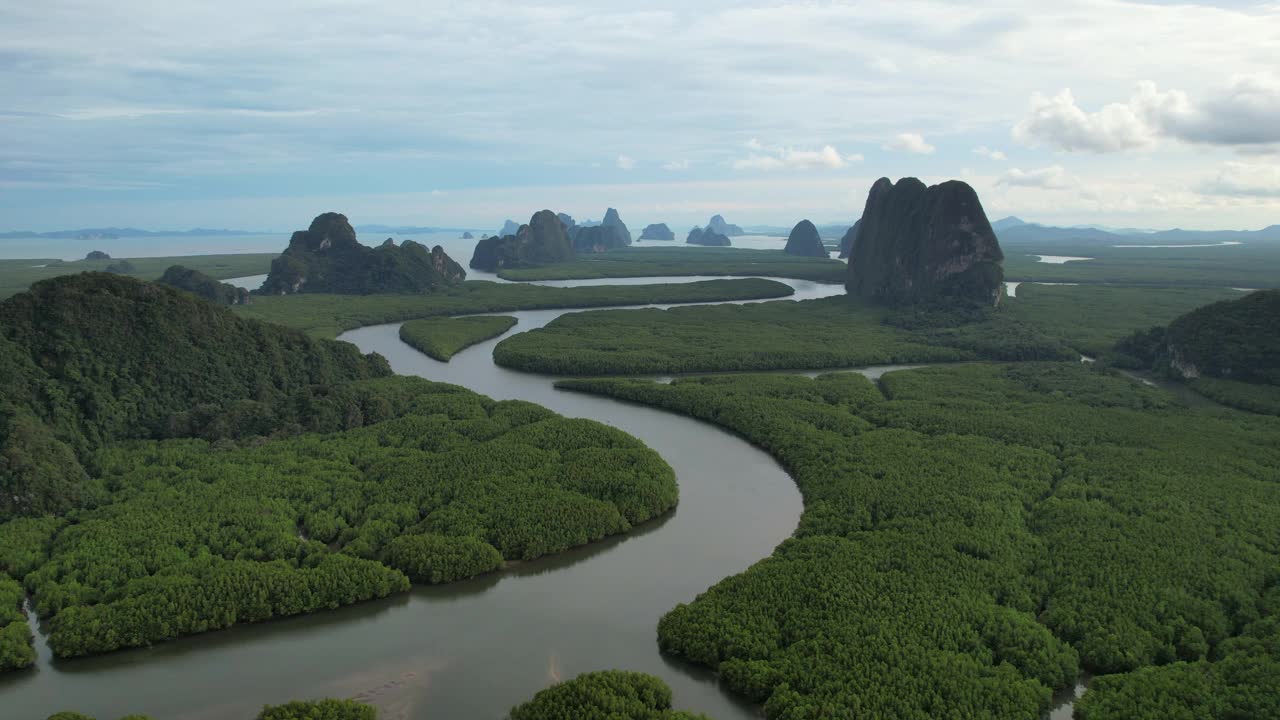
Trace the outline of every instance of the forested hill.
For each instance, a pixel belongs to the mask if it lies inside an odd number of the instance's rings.
[[[1168,325],[1137,332],[1119,341],[1108,359],[1120,366],[1152,371],[1159,375],[1186,381],[1193,390],[1224,405],[1260,413],[1280,415],[1280,289],[1254,292],[1239,299],[1219,302],[1198,308],[1176,319]]]
[[[389,367],[381,356],[364,356],[348,344],[310,339],[301,332],[241,318],[229,311],[172,288],[105,273],[88,273],[45,280],[0,303],[0,520],[15,515],[55,512],[77,505],[85,492],[83,462],[88,452],[113,439],[181,436],[190,432],[193,413],[211,416],[235,407],[243,414],[253,406],[265,408],[314,386],[330,386],[346,381],[390,375]]]
[[[1173,369],[1184,374],[1205,375],[1242,381],[1280,385],[1280,289],[1251,293],[1238,300],[1215,303],[1195,310],[1175,320],[1168,328],[1166,340]]]

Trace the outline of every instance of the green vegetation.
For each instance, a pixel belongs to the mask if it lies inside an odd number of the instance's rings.
[[[0,364],[6,422],[0,465],[4,516],[31,515],[0,524],[0,572],[21,581],[49,630],[49,646],[59,658],[147,645],[179,636],[355,603],[409,589],[409,575],[421,582],[447,582],[497,568],[502,560],[531,559],[620,533],[673,508],[678,498],[674,474],[655,452],[618,430],[591,421],[566,419],[528,402],[496,402],[459,387],[388,375],[385,360],[342,343],[312,340],[296,331],[256,323],[172,288],[109,275],[88,274],[50,280],[0,304]],[[30,649],[25,621],[17,632],[6,608],[3,656],[21,659]],[[21,591],[4,582],[0,602],[16,607]]]
[[[189,292],[215,304],[232,305],[245,304],[249,298],[249,293],[246,289],[220,282],[201,272],[179,265],[175,265],[166,269],[158,282]]]
[[[208,423],[240,416],[257,428],[275,421],[274,430],[284,424],[278,416],[344,382],[391,374],[380,356],[363,356],[351,345],[310,339],[296,331],[251,322],[184,292],[115,275],[90,273],[45,280],[0,304],[0,521],[18,515],[62,514],[71,508],[95,504],[103,498],[102,484],[93,479],[92,454],[107,443],[120,439],[177,437],[213,433]]]
[[[1273,587],[1268,597],[1270,618],[1255,623],[1240,636],[1224,641],[1217,661],[1180,662],[1161,667],[1147,668],[1128,674],[1098,678],[1077,705],[1075,715],[1078,720],[1167,720],[1174,718],[1221,720],[1280,717],[1280,629],[1277,625],[1280,596]]]
[[[404,321],[418,318],[556,308],[586,308],[603,306],[690,303],[784,297],[795,292],[790,286],[775,281],[760,279],[734,279],[669,284],[559,288],[521,284],[504,284],[485,281],[470,281],[444,291],[422,295],[389,295],[349,296],[313,294],[255,297],[253,304],[235,309],[242,316],[271,322],[299,329],[314,337],[335,337],[344,331],[358,327]]]
[[[31,645],[33,638],[22,610],[22,605],[25,593],[21,585],[6,574],[0,571],[0,673],[31,666],[35,660],[35,654]]]
[[[491,545],[472,536],[451,537],[436,535],[403,535],[387,544],[383,559],[384,563],[403,572],[414,582],[425,584],[437,584],[472,577],[499,569],[503,562],[503,556]]]
[[[1280,290],[1249,293],[1240,299],[1216,303],[1193,311],[1170,323],[1165,337],[1172,366],[1181,373],[1194,367],[1195,374],[1262,384],[1280,385]]]
[[[1198,248],[1116,248],[1105,245],[1065,241],[1059,242],[1005,244],[1004,279],[1012,281],[1067,282],[1140,286],[1223,288],[1237,287],[1263,289],[1276,287],[1280,272],[1280,243],[1260,242],[1234,246]],[[1094,258],[1088,261],[1075,261],[1062,264],[1041,263],[1034,255],[1049,255]],[[1133,236],[1132,243],[1143,243],[1142,236]]]
[[[1131,719],[1121,696],[1141,690],[1145,672],[1181,672],[1179,662],[1216,670],[1221,679],[1205,683],[1195,707],[1274,708],[1280,574],[1280,507],[1278,419],[1254,415],[1183,409],[1162,392],[1079,364],[962,365],[889,373],[877,387],[857,374],[826,375],[815,380],[777,375],[678,379],[669,385],[633,380],[568,380],[559,386],[652,405],[709,421],[741,434],[777,457],[795,478],[806,501],[800,527],[772,556],[670,612],[658,626],[662,650],[717,669],[732,689],[764,704],[768,718],[871,717],[924,718],[942,716],[1037,720],[1050,704],[1051,689],[1072,685],[1078,669],[1120,674],[1097,688],[1138,688],[1090,710],[1089,720]],[[1141,717],[1265,717],[1275,713],[1176,714],[1168,704]],[[1248,697],[1254,705],[1229,704]]]
[[[282,705],[265,707],[257,717],[257,720],[377,720],[377,710],[372,706],[349,700],[326,699],[317,701],[295,701]]]
[[[641,277],[746,275],[790,278],[842,284],[847,276],[847,265],[836,260],[788,255],[781,250],[760,250],[673,246],[669,247],[630,247],[588,256],[579,256],[570,261],[527,268],[500,270],[499,275],[504,279],[522,281]]]
[[[537,693],[534,698],[510,711],[510,720],[708,720],[706,716],[671,710],[672,691],[660,678],[640,673],[613,671],[603,671],[585,674]],[[267,706],[256,716],[256,720],[377,720],[378,714],[376,707],[351,700],[325,699],[312,701],[294,701],[281,705]],[[48,720],[94,720],[87,716],[72,712],[62,712],[49,717]],[[132,715],[120,720],[149,720],[143,716]]]
[[[494,360],[500,365],[531,372],[592,375],[820,368],[919,362],[948,362],[988,358],[1008,360],[1073,358],[1064,345],[1000,313],[926,310],[890,310],[843,296],[817,300],[683,308],[604,311],[563,315],[542,328],[505,339],[495,347]]]
[[[532,700],[516,707],[510,712],[510,720],[707,720],[706,716],[672,710],[672,691],[661,679],[647,674],[612,670],[588,673],[537,693]]]
[[[1131,334],[1116,343],[1112,360],[1121,366],[1152,371],[1159,375],[1185,381],[1196,392],[1228,406],[1265,414],[1280,414],[1280,291],[1259,291],[1233,300],[1219,302],[1196,309],[1175,319],[1166,327],[1158,326]]]
[[[1223,288],[1134,288],[1096,285],[1058,286],[1025,284],[1018,287],[1016,297],[1002,300],[1002,311],[1048,335],[1055,337],[1084,355],[1101,357],[1109,353],[1117,341],[1138,329],[1167,324],[1177,317],[1197,307],[1221,300],[1239,298],[1238,292]]]
[[[1226,406],[1257,413],[1280,416],[1280,386],[1248,383],[1214,378],[1198,378],[1189,381],[1188,385],[1197,393]]]
[[[134,269],[128,276],[144,280],[153,280],[160,277],[167,268],[174,265],[182,265],[219,280],[267,273],[276,254],[231,254],[179,257],[129,258]],[[88,260],[64,261],[53,259],[20,259],[16,260],[0,260],[0,299],[19,293],[41,280],[84,272],[104,272],[111,265],[120,262],[111,260]]]
[[[401,340],[436,360],[447,362],[458,352],[470,346],[501,335],[517,324],[517,319],[509,316],[475,316],[456,318],[438,318],[411,320],[400,327],[399,335]]]
[[[335,607],[408,589],[408,580],[395,567],[424,582],[446,582],[497,568],[501,559],[530,559],[623,532],[672,508],[677,500],[674,475],[657,455],[621,432],[590,421],[565,419],[526,402],[496,402],[457,387],[408,378],[392,378],[361,384],[368,395],[358,408],[370,425],[342,432],[236,445],[202,440],[118,443],[99,452],[95,460],[111,496],[97,508],[76,513],[73,523],[45,526],[49,533],[32,532],[31,520],[0,525],[0,547],[17,549],[15,557],[43,557],[24,577],[39,613],[50,625],[50,647],[61,657],[110,651],[243,623]],[[381,420],[378,409],[396,419]]]
[[[528,371],[564,374],[629,374],[845,367],[863,365],[989,359],[1012,360],[1069,359],[1073,352],[1097,357],[1110,356],[1115,343],[1136,329],[1170,321],[1208,302],[1241,296],[1234,291],[1223,289],[1022,285],[1016,298],[1007,298],[996,312],[926,306],[888,310],[841,297],[809,301],[684,308],[606,311],[565,315],[542,328],[506,339],[495,348],[495,359],[502,365]]]

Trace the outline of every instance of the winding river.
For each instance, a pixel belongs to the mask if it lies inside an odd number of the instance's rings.
[[[71,661],[53,661],[38,632],[36,669],[0,677],[0,716],[17,720],[39,720],[58,710],[75,709],[106,720],[137,712],[165,720],[248,720],[265,704],[314,697],[353,697],[379,706],[381,720],[501,719],[511,707],[554,681],[597,669],[617,668],[655,673],[673,687],[676,707],[704,712],[719,720],[755,718],[758,710],[728,694],[708,671],[659,655],[655,627],[663,613],[770,554],[795,528],[803,506],[795,484],[771,457],[730,433],[692,419],[599,397],[555,391],[554,378],[505,370],[491,362],[495,339],[467,349],[447,364],[434,361],[398,340],[399,323],[359,328],[340,336],[366,352],[382,353],[397,373],[459,384],[494,398],[534,401],[567,416],[591,418],[641,438],[675,469],[680,487],[679,508],[629,534],[462,583],[413,590],[394,597],[337,610],[185,638],[148,648]],[[571,309],[507,313],[519,318],[514,333],[541,327]],[[787,280],[796,290],[795,300],[842,293],[841,286]],[[622,282],[684,282],[699,278],[646,278]],[[1070,718],[1069,695],[1051,717]],[[605,280],[549,282],[557,286],[619,282]],[[890,368],[862,370],[873,378]]]
[[[672,686],[678,707],[696,709],[720,720],[755,717],[754,708],[731,697],[708,672],[660,656],[656,642],[656,622],[667,611],[764,557],[794,530],[803,506],[795,484],[771,457],[731,434],[693,420],[608,399],[555,391],[552,378],[504,370],[491,362],[494,340],[469,348],[444,365],[402,344],[396,324],[360,328],[340,338],[387,357],[396,372],[460,384],[495,398],[531,400],[568,416],[589,418],[615,426],[645,441],[677,471],[681,502],[675,511],[624,536],[465,582],[429,588],[339,610],[245,626],[87,659],[55,662],[37,632],[38,665],[34,670],[0,676],[0,716],[17,720],[39,720],[58,710],[73,709],[107,720],[141,712],[162,720],[248,720],[265,704],[312,697],[356,697],[379,706],[382,720],[495,719],[551,682],[591,670],[619,668],[659,674]],[[567,310],[510,313],[520,319],[514,333],[540,327]],[[839,286],[790,281],[801,300],[842,292]]]

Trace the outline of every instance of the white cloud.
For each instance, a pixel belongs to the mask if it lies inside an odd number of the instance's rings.
[[[1060,190],[1078,186],[1079,182],[1073,178],[1069,177],[1063,167],[1058,164],[1044,168],[1026,171],[1013,167],[997,180],[997,185],[1003,185],[1013,187],[1025,187],[1055,190]]]
[[[1115,152],[1147,146],[1155,140],[1152,131],[1130,104],[1111,104],[1094,113],[1087,113],[1078,107],[1070,89],[1065,89],[1051,98],[1038,93],[1032,95],[1029,114],[1013,128],[1013,137],[1021,143],[1032,145],[1042,141],[1067,151]]]
[[[616,161],[616,165],[619,169],[626,170],[632,170],[636,165],[636,161],[631,157],[624,154],[618,154]]]
[[[1186,93],[1179,91],[1159,92],[1154,83],[1144,83],[1140,88],[1137,98],[1149,121],[1164,134],[1192,143],[1232,146],[1253,146],[1280,143],[1280,74],[1263,73],[1236,77],[1226,87],[1210,93],[1203,102],[1193,102]]]
[[[1011,127],[1024,117],[1031,93],[1075,89],[1072,105],[1088,117],[1112,101],[1128,107],[1136,79],[1150,79],[1162,97],[1175,87],[1188,99],[1162,98],[1139,128],[1140,141],[1156,135],[1138,168],[1126,156],[1091,158],[1088,180],[1140,174],[1167,197],[1181,191],[1215,203],[1213,214],[1170,216],[1157,204],[1131,223],[1144,226],[1220,224],[1244,227],[1273,222],[1278,209],[1190,191],[1219,171],[1222,158],[1203,138],[1233,136],[1231,151],[1262,151],[1268,132],[1280,127],[1271,114],[1280,10],[1274,1],[1191,2],[1108,0],[1061,0],[1044,6],[1010,3],[978,7],[949,0],[913,0],[908,3],[790,2],[604,3],[593,0],[442,2],[327,3],[321,25],[302,4],[226,0],[219,4],[48,0],[0,14],[0,94],[23,102],[0,112],[0,182],[30,187],[124,187],[148,177],[169,191],[122,190],[115,196],[56,189],[0,193],[1,227],[140,223],[122,212],[141,213],[173,196],[200,196],[205,204],[150,218],[168,227],[198,224],[206,211],[223,218],[234,197],[269,197],[281,206],[305,188],[280,184],[279,177],[305,177],[342,197],[362,191],[362,177],[379,176],[385,188],[454,188],[419,224],[464,220],[484,228],[503,218],[465,217],[454,207],[464,187],[494,186],[504,177],[550,178],[567,168],[603,167],[625,178],[641,174],[615,170],[618,147],[637,160],[636,170],[658,169],[670,158],[689,158],[690,170],[663,174],[667,180],[718,178],[737,159],[786,168],[777,151],[743,149],[716,162],[712,152],[729,138],[780,138],[802,151],[877,147],[905,129],[948,142],[959,154],[899,155],[915,174],[950,173],[966,163],[995,180],[1007,167],[962,151],[982,143],[999,148],[988,127]],[[998,192],[1053,202],[1058,216],[1095,211],[1091,205],[1068,205],[1072,194],[1006,187]],[[103,28],[146,27],[126,44],[101,43]],[[556,53],[508,40],[516,37],[556,37]],[[1009,152],[1026,170],[1058,162],[1030,153]],[[566,113],[564,97],[590,98],[596,113]],[[767,179],[783,184],[802,172],[777,169]],[[264,205],[259,224],[283,216]],[[808,171],[817,176],[855,174],[847,170]],[[1135,27],[1146,40],[1135,52]],[[1153,189],[1132,197],[1158,199]],[[1047,149],[1060,145],[1032,136]]]
[[[931,154],[935,152],[936,148],[925,140],[923,136],[917,133],[900,133],[893,139],[884,146],[885,149],[916,154]]]
[[[1026,144],[1045,143],[1066,151],[1115,152],[1151,146],[1160,137],[1195,144],[1236,147],[1251,153],[1280,142],[1280,77],[1270,73],[1235,77],[1227,86],[1208,93],[1205,101],[1194,101],[1187,92],[1179,90],[1162,91],[1152,82],[1143,82],[1126,103],[1110,103],[1093,113],[1079,107],[1069,88],[1050,98],[1037,93],[1032,96],[1030,111],[1013,129],[1015,139]]]
[[[979,146],[973,149],[973,153],[994,161],[1003,161],[1007,160],[1007,155],[1002,151],[988,148],[987,146]]]
[[[798,150],[776,145],[767,145],[755,138],[746,143],[746,147],[756,152],[733,162],[733,168],[741,170],[812,169],[840,169],[863,161],[863,156],[859,154],[843,155],[832,145],[825,145],[821,150]]]
[[[1243,198],[1257,198],[1280,199],[1280,165],[1272,164],[1260,164],[1237,162],[1228,162],[1214,178],[1201,184],[1198,188],[1200,192],[1209,195]]]
[[[662,167],[664,170],[673,171],[684,171],[689,169],[690,165],[689,160],[674,160],[664,163]]]

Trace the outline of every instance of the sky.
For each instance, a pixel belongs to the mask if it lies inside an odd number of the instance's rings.
[[[342,211],[355,222],[495,229],[545,207],[596,220],[613,206],[633,228],[664,221],[679,231],[719,213],[739,225],[851,221],[860,215],[869,187],[878,176],[965,180],[975,187],[991,219],[1012,215],[1048,224],[1149,228],[1252,229],[1280,222],[1280,2],[1142,3],[1113,0],[825,2],[562,2],[302,1],[9,0],[0,4],[0,231],[116,226],[167,229],[206,227],[277,231],[303,227],[320,211]]]

